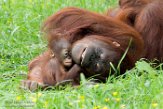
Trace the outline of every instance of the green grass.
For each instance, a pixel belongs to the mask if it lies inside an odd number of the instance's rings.
[[[109,8],[116,5],[117,0],[0,0],[0,109],[22,108],[41,109],[45,108],[52,109],[125,109],[154,109],[152,108],[163,109],[163,71],[160,64],[160,66],[151,67],[151,65],[144,61],[140,61],[136,63],[136,67],[129,71],[124,75],[117,77],[109,77],[107,84],[99,84],[94,86],[90,86],[84,85],[84,81],[82,81],[82,85],[77,88],[73,88],[68,86],[63,90],[62,88],[58,88],[45,91],[39,90],[35,92],[31,92],[26,90],[21,90],[19,87],[21,80],[25,78],[24,74],[28,73],[27,72],[27,66],[28,62],[36,56],[43,52],[46,48],[46,41],[42,37],[40,33],[40,27],[44,19],[55,12],[64,7],[73,6],[81,7],[87,9],[98,12],[105,12]]]

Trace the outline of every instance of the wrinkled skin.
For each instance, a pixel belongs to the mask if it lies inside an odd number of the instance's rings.
[[[119,61],[121,57],[121,53],[117,52],[115,48],[114,48],[109,44],[101,41],[97,39],[93,38],[94,36],[93,34],[92,37],[87,37],[82,39],[78,41],[73,45],[72,52],[72,57],[76,63],[80,65],[86,72],[90,72],[84,74],[88,77],[95,75],[98,75],[97,78],[101,78],[102,80],[106,78],[104,78],[102,79],[101,77],[107,77],[109,74],[111,67],[110,68],[110,63],[117,65],[118,63],[118,59]]]
[[[110,73],[115,74],[113,70],[110,72],[111,67],[110,64],[111,62],[116,68],[120,59],[123,55],[128,47],[130,40],[132,40],[129,48],[119,69],[120,69],[123,74],[127,69],[131,69],[136,61],[140,58],[143,48],[143,42],[141,36],[132,28],[126,24],[122,22],[107,16],[92,12],[83,9],[77,8],[65,8],[56,13],[48,18],[43,26],[43,30],[46,34],[46,37],[48,41],[48,48],[52,50],[53,42],[57,40],[58,37],[55,34],[51,35],[53,32],[58,31],[63,35],[58,38],[66,38],[66,40],[72,44],[72,57],[76,64],[80,66],[82,71],[87,78],[93,77],[101,81],[105,82]],[[56,65],[52,67],[47,67],[44,74],[41,69],[40,71],[35,68],[42,68],[50,64],[51,66],[51,55],[48,51],[47,54],[32,60],[38,60],[36,61],[32,61],[33,65],[28,66],[33,69],[29,70],[27,81],[34,81],[37,83],[45,83],[44,81],[36,79],[39,78],[49,80],[52,78],[51,73],[47,73],[47,71],[52,71]],[[53,80],[49,83],[54,84]],[[43,67],[39,65],[43,63]],[[35,70],[35,69],[37,70],[37,75]],[[58,54],[58,52],[55,53]],[[27,85],[30,86],[30,84]]]
[[[51,49],[51,51],[55,54],[56,58],[60,61],[61,65],[63,65],[65,70],[70,69],[70,67],[72,67],[73,62],[72,61],[71,54],[70,56],[71,44],[64,38],[59,38],[59,39],[55,41],[50,45],[52,45],[50,49]]]

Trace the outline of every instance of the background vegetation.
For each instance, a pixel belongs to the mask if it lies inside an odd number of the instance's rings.
[[[42,37],[40,33],[40,27],[44,19],[55,12],[64,7],[73,6],[79,7],[102,13],[104,13],[107,9],[117,5],[117,0],[0,0],[0,109],[23,108],[31,108],[40,109],[44,108],[53,109],[133,109],[151,109],[155,108],[162,109],[163,107],[163,74],[162,65],[151,67],[152,63],[148,63],[142,60],[136,63],[136,67],[129,71],[124,75],[117,77],[109,77],[107,84],[99,84],[92,86],[84,85],[85,81],[83,80],[81,86],[77,88],[73,88],[68,86],[63,90],[63,88],[56,88],[49,90],[43,91],[39,90],[35,92],[31,92],[26,90],[19,89],[20,81],[26,78],[25,75],[27,72],[27,66],[28,62],[36,56],[43,52],[46,48],[46,41]]]

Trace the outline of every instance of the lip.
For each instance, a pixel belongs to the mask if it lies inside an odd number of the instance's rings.
[[[64,62],[67,64],[73,63],[71,62]]]
[[[84,48],[81,54],[80,62],[81,66],[84,60],[85,54],[86,56],[86,51],[87,47],[85,48]]]
[[[85,55],[84,55],[87,48],[86,45],[84,48],[83,45],[81,46],[80,45],[76,46],[76,47],[72,49],[72,57],[75,62],[75,63],[80,65],[83,60],[83,59]]]

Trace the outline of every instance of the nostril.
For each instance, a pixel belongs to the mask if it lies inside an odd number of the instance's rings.
[[[72,57],[70,56],[66,57],[71,60],[72,60]]]

